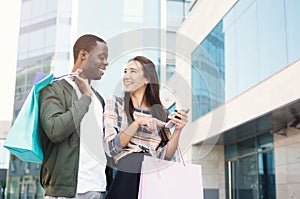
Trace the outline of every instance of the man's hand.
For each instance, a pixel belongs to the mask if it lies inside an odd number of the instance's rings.
[[[78,76],[74,76],[74,81],[78,87],[82,94],[82,95],[86,95],[90,97],[92,96],[92,92],[93,92],[89,83],[88,79],[84,79],[80,77],[80,73],[82,72],[82,69],[79,69],[75,72],[79,74]]]

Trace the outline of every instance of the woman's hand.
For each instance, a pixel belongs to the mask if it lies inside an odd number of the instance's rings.
[[[169,117],[169,118],[176,126],[175,125],[175,130],[180,130],[186,125],[188,121],[188,117],[187,113],[189,112],[189,109],[185,110],[187,111],[179,110],[174,110],[176,111],[172,113],[173,115],[173,117]]]
[[[136,121],[139,126],[145,126],[147,130],[151,132],[155,132],[158,128],[164,127],[165,124],[166,123],[155,118],[141,117],[139,118],[135,121],[135,123]]]

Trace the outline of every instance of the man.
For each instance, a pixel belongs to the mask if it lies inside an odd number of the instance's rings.
[[[90,85],[91,80],[100,80],[107,66],[108,49],[105,41],[94,35],[82,35],[73,46],[74,64],[72,72],[77,74],[72,79],[68,77],[53,83],[45,88],[40,93],[39,105],[40,107],[40,126],[44,159],[41,167],[40,180],[45,192],[45,198],[49,199],[56,198],[96,199],[103,198],[106,190],[106,180],[105,171],[106,161],[102,144],[103,134],[102,130],[103,126],[102,118],[103,114],[103,108],[99,100],[103,100],[99,94],[93,91]]]

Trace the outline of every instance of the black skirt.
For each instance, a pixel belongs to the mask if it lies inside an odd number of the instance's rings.
[[[118,161],[118,170],[106,196],[106,199],[137,199],[138,197],[139,187],[141,168],[142,162],[144,158],[144,153],[131,153],[133,154],[129,154],[122,158]]]

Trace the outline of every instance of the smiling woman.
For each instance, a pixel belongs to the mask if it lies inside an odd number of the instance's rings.
[[[129,62],[127,66],[124,70],[123,83],[124,81],[124,91],[127,92],[131,92],[139,90],[144,90],[149,81],[148,81],[144,75],[141,63],[140,63],[137,61],[133,60]]]
[[[0,6],[0,26],[5,28],[1,32],[0,43],[2,44],[2,48],[0,48],[1,69],[2,71],[0,74],[0,89],[1,93],[0,100],[1,101],[0,106],[1,113],[0,116],[0,120],[12,120],[13,114],[14,92],[16,72],[17,56],[17,52],[18,40],[15,38],[18,38],[20,14],[20,10],[21,0],[10,0],[12,1],[5,2],[1,1]]]
[[[121,97],[114,96],[106,101],[104,116],[104,147],[107,154],[113,157],[118,168],[115,178],[107,194],[107,199],[115,199],[124,198],[124,194],[127,199],[136,199],[138,195],[141,166],[144,156],[149,156],[158,157],[162,156],[162,151],[165,151],[165,158],[170,159],[172,158],[177,147],[180,134],[182,129],[188,121],[187,114],[181,111],[174,112],[174,117],[167,118],[167,113],[162,104],[160,98],[160,87],[157,74],[154,63],[148,58],[141,56],[137,56],[130,60],[125,68],[123,77],[124,91],[124,95]],[[172,121],[176,126],[173,134],[171,135],[169,129],[165,128],[165,124],[168,120]]]

